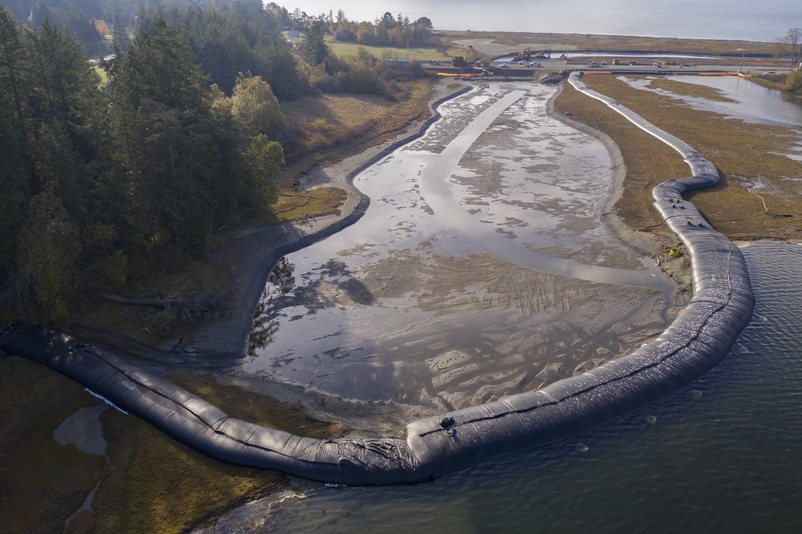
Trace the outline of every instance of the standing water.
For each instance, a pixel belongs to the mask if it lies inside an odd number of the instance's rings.
[[[802,127],[802,107],[792,97],[779,90],[768,88],[735,76],[702,76],[678,75],[669,77],[670,80],[709,87],[717,90],[721,98],[714,100],[708,98],[679,95],[666,90],[649,87],[652,77],[643,77],[637,78],[621,77],[632,86],[677,98],[689,104],[692,108],[716,113],[732,118],[739,119],[747,123],[774,124],[778,125]]]

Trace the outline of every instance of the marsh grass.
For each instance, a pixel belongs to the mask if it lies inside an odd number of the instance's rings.
[[[277,203],[265,222],[270,223],[277,223],[298,220],[307,215],[319,216],[340,213],[339,208],[346,199],[346,192],[342,189],[331,187],[321,187],[302,192],[291,190],[283,190]]]
[[[284,487],[288,481],[284,475],[272,471],[232,466],[215,461],[176,442],[138,418],[108,410],[104,415],[104,425],[108,430],[111,459],[118,467],[107,472],[102,481],[104,491],[97,494],[95,508],[98,519],[98,532],[138,532],[168,533],[181,532],[207,518],[218,516],[226,510]],[[212,375],[185,371],[170,373],[168,379],[216,405],[233,417],[287,431],[294,434],[320,438],[340,434],[342,426],[312,419],[299,409],[266,397],[248,392],[236,386],[220,386]]]
[[[717,166],[722,176],[721,182],[713,188],[691,192],[687,196],[716,228],[732,239],[799,239],[802,235],[802,163],[786,156],[795,150],[802,130],[785,126],[753,124],[709,112],[695,110],[675,99],[632,87],[614,76],[599,76],[584,77],[588,87],[617,100],[654,124],[686,142]],[[606,133],[615,140],[622,152],[627,171],[623,194],[615,208],[626,224],[635,229],[661,222],[652,207],[651,188],[661,181],[689,176],[689,169],[678,154],[647,134],[631,126],[617,114],[599,102],[586,97],[567,86],[555,105],[574,118]],[[764,198],[769,212],[764,214],[762,200],[756,194]]]
[[[636,36],[622,36],[583,34],[494,32],[442,31],[435,33],[445,40],[487,38],[497,43],[509,46],[535,44],[553,45],[555,49],[567,46],[582,50],[633,51],[665,51],[693,53],[703,55],[732,55],[739,58],[746,54],[775,54],[779,52],[777,44],[748,41],[671,38],[659,38]]]
[[[669,92],[675,95],[699,98],[715,101],[734,103],[737,101],[725,96],[721,90],[711,87],[680,81],[667,77],[654,77],[649,83],[649,87],[656,89],[661,89]]]

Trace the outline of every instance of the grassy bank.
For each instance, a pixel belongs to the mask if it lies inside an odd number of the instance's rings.
[[[328,41],[327,43],[333,53],[340,56],[349,55],[356,55],[359,49],[363,48],[372,55],[382,60],[403,61],[449,61],[453,56],[462,54],[462,49],[454,47],[447,49],[445,53],[433,47],[383,47],[333,41]]]
[[[303,143],[298,146],[297,153],[288,154],[289,163],[282,172],[282,185],[291,185],[297,176],[314,165],[337,161],[396,135],[412,122],[429,116],[429,100],[432,89],[430,79],[421,79],[410,82],[394,84],[391,96],[336,94],[329,94],[303,97],[297,100],[282,103],[282,110],[288,122],[303,132]]]
[[[50,533],[63,531],[65,519],[78,509],[96,485],[98,489],[92,504],[93,513],[84,510],[74,516],[66,532],[129,533],[179,533],[207,517],[214,517],[238,504],[283,488],[287,481],[285,476],[271,471],[236,467],[217,462],[178,443],[138,418],[108,408],[101,416],[107,447],[107,457],[80,452],[72,445],[61,445],[53,439],[53,432],[67,417],[98,402],[76,383],[27,360],[8,357],[0,359],[0,401],[6,411],[0,421],[0,506],[4,516],[2,532]],[[338,425],[311,419],[298,409],[235,387],[218,386],[213,376],[179,372],[167,376],[174,382],[220,407],[230,415],[296,434],[319,438],[339,435],[343,429]]]
[[[435,33],[441,38],[448,41],[467,39],[487,39],[498,44],[515,47],[533,44],[542,44],[558,49],[604,50],[615,51],[662,51],[685,52],[703,55],[708,54],[741,56],[745,54],[774,54],[778,52],[777,44],[748,41],[669,38],[657,38],[637,36],[618,36],[585,34],[472,32],[447,31]]]
[[[793,153],[802,130],[782,126],[754,124],[704,111],[694,110],[679,99],[632,87],[617,78],[607,75],[584,77],[588,87],[616,99],[654,124],[686,142],[717,166],[722,177],[720,184],[713,188],[690,193],[687,197],[719,231],[733,239],[802,239],[802,205],[798,183],[802,173],[802,163],[783,155]],[[650,189],[660,181],[688,176],[689,169],[677,153],[647,134],[634,127],[614,111],[566,86],[556,105],[558,109],[610,136],[621,149],[627,169],[627,176],[623,195],[615,208],[627,225],[635,229],[661,222],[651,206]],[[709,89],[656,77],[652,84],[679,94],[713,96]],[[768,213],[763,206],[764,199]]]

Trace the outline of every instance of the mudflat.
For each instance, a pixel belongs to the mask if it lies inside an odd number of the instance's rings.
[[[527,265],[525,259],[507,257],[481,239],[483,246],[450,254],[436,248],[451,238],[432,229],[439,223],[428,219],[404,226],[404,233],[417,236],[416,246],[409,246],[408,235],[379,254],[377,243],[331,251],[337,262],[386,254],[363,268],[338,267],[349,276],[310,285],[281,304],[294,318],[278,326],[278,338],[289,329],[288,342],[274,341],[240,364],[220,372],[220,380],[296,403],[316,416],[340,421],[358,435],[391,433],[403,437],[403,427],[411,419],[535,389],[559,379],[577,374],[627,353],[659,334],[688,295],[685,283],[674,295],[650,288],[601,283]],[[512,237],[572,264],[600,264],[609,269],[640,270],[653,263],[656,245],[641,237],[643,249],[635,252],[619,241],[629,234],[609,209],[620,194],[624,170],[614,144],[591,137],[593,130],[573,123],[568,128],[559,120],[570,121],[545,104],[554,93],[553,88],[547,97],[523,96],[492,121],[460,159],[460,171],[477,179],[455,178],[469,211],[483,219],[494,218],[489,200],[504,195],[505,208],[517,208],[519,218],[498,216],[493,231],[502,245]],[[343,220],[358,203],[361,195],[351,184],[352,175],[383,148],[377,147],[331,166],[317,167],[302,178],[299,187],[337,186],[349,192],[340,214],[290,224],[245,230],[220,250],[222,260],[230,265],[241,281],[235,314],[182,343],[188,349],[244,351],[253,318],[247,313],[255,308],[274,260],[273,249]],[[332,344],[307,352],[292,329],[301,313],[319,318],[325,310],[356,310],[369,298],[369,306],[354,314],[371,315],[362,333],[373,345],[368,355],[360,338],[340,343],[326,325],[297,327],[315,332],[314,338],[332,338]],[[473,104],[462,103],[444,117],[442,127],[404,148],[415,153],[438,154],[485,108],[514,88],[508,84],[492,88],[479,84],[472,94]],[[398,201],[387,182],[368,194],[377,211],[367,225],[374,226],[392,216]],[[539,193],[531,196],[505,182],[504,174],[535,180],[540,173],[557,181],[524,185]],[[423,217],[437,211],[424,186],[410,182],[399,188],[418,195]],[[590,151],[606,152],[600,160],[590,159],[563,176],[555,159],[580,160]],[[562,143],[560,136],[567,136],[574,152],[547,152],[547,146]],[[439,83],[434,100],[458,88]],[[680,258],[673,269],[681,273],[688,265]],[[300,278],[307,278],[307,267],[295,266]],[[520,123],[538,117],[539,127]],[[527,221],[525,212],[541,214]],[[404,173],[396,173],[400,182],[406,181]],[[569,193],[557,192],[560,183]],[[267,331],[271,325],[257,319]],[[328,275],[337,265],[327,265]]]

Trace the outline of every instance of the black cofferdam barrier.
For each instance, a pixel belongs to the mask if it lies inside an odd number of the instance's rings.
[[[692,177],[663,183],[653,189],[654,205],[684,243],[692,259],[694,297],[688,305],[660,337],[628,355],[577,376],[559,381],[537,391],[514,395],[498,401],[410,422],[406,439],[307,439],[233,418],[202,399],[104,349],[83,342],[65,334],[31,326],[13,326],[0,337],[0,349],[43,364],[75,380],[126,411],[143,418],[172,437],[209,456],[231,464],[272,469],[315,480],[354,485],[405,483],[427,480],[496,457],[567,439],[667,396],[702,376],[723,359],[751,317],[754,301],[746,265],[738,248],[711,227],[694,206],[681,197],[686,190],[713,186],[720,179],[714,166],[684,142],[653,126],[617,102],[588,89],[575,72],[568,81],[576,88],[602,101],[641,128],[677,149],[691,168]]]

